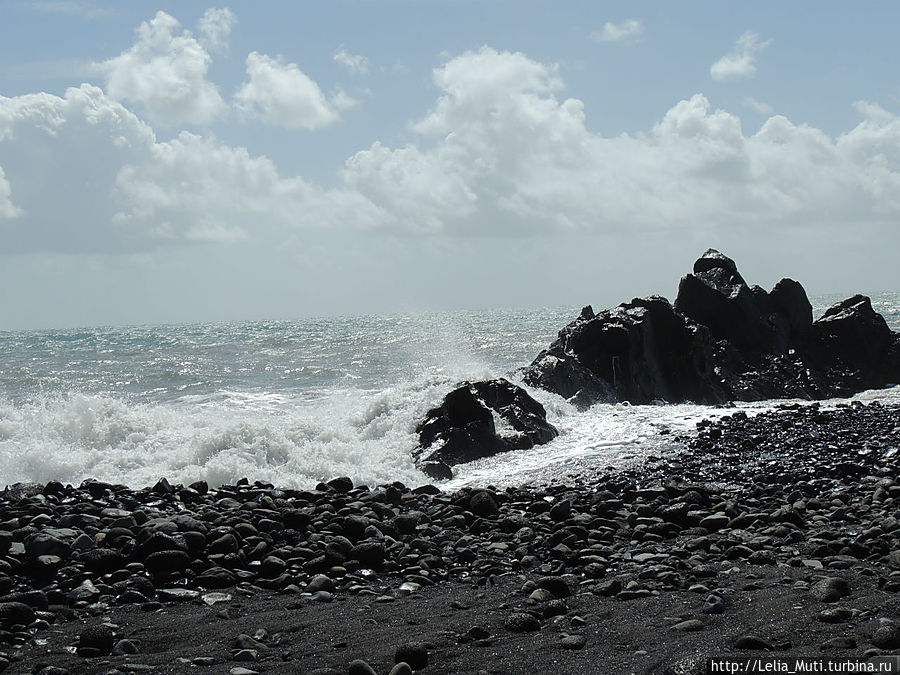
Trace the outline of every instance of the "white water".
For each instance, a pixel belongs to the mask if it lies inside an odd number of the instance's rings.
[[[245,477],[288,487],[307,487],[341,474],[370,485],[398,480],[413,486],[430,481],[414,467],[409,453],[417,444],[415,428],[426,412],[461,380],[503,376],[528,363],[578,311],[565,308],[532,312],[487,312],[425,317],[378,317],[275,323],[0,333],[0,487],[19,481],[78,483],[89,477],[141,488],[163,477],[186,484],[202,478],[215,486]],[[699,419],[733,413],[735,409],[685,405],[646,406],[600,405],[581,413],[556,395],[532,390],[561,434],[552,443],[526,451],[517,451],[456,467],[457,475],[447,486],[563,481],[632,462],[663,449],[673,436],[693,430]],[[900,388],[860,394],[859,399],[900,402]],[[751,414],[778,402],[739,405]]]

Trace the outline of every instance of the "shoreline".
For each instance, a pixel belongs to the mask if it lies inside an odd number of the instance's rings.
[[[642,465],[568,485],[442,492],[434,487],[355,487],[338,478],[322,491],[281,490],[264,484],[229,485],[202,495],[202,485],[177,489],[162,481],[151,489],[134,490],[93,482],[74,489],[52,483],[22,500],[3,493],[0,529],[0,669],[7,660],[9,672],[34,672],[41,663],[56,669],[47,673],[146,672],[347,672],[353,659],[364,658],[378,673],[391,670],[397,648],[412,642],[425,644],[406,654],[413,659],[427,653],[427,672],[517,672],[525,664],[539,672],[704,672],[708,657],[767,655],[870,657],[900,648],[900,558],[900,484],[900,407],[855,402],[830,407],[790,404],[751,416],[741,412],[699,425],[696,435],[675,438],[687,447],[673,457],[653,456]]]

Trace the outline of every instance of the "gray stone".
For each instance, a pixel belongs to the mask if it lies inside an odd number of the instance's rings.
[[[349,664],[348,671],[348,675],[377,675],[376,671],[365,661],[361,659],[356,659]]]
[[[583,649],[586,644],[586,638],[582,635],[564,635],[558,644],[561,648],[571,650],[578,650]]]
[[[310,593],[315,593],[319,591],[326,591],[333,594],[336,590],[334,581],[325,575],[320,574],[313,577],[308,584],[305,590]]]
[[[541,627],[537,618],[530,614],[521,612],[517,612],[508,616],[504,622],[504,626],[508,631],[517,633],[539,631]]]
[[[851,610],[843,607],[832,607],[821,611],[817,616],[818,620],[825,623],[840,623],[852,617],[853,613]]]
[[[735,649],[750,650],[759,650],[774,651],[775,647],[772,643],[758,636],[750,634],[746,634],[738,638],[733,645]]]
[[[116,643],[114,630],[109,626],[105,624],[96,624],[83,629],[79,635],[78,646],[79,654],[89,656],[94,650],[101,655],[105,655],[110,654]]]
[[[674,624],[671,628],[674,630],[684,632],[691,632],[703,630],[705,626],[703,622],[697,619],[690,619]]]
[[[34,609],[21,602],[0,602],[0,625],[4,626],[19,625],[27,625],[34,621],[35,617]]]
[[[844,597],[850,595],[851,590],[849,584],[845,579],[838,577],[826,577],[817,582],[810,587],[810,594],[816,599],[822,602],[835,602]]]
[[[872,644],[883,649],[895,649],[900,648],[900,630],[897,626],[891,625],[882,625],[876,630],[871,639]]]

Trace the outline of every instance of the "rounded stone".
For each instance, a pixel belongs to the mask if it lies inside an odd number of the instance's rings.
[[[349,664],[348,671],[348,675],[377,675],[376,671],[365,661],[361,659],[356,659]]]
[[[895,649],[900,648],[900,628],[893,625],[882,625],[876,630],[871,639],[872,644],[883,649]]]
[[[85,628],[79,635],[78,645],[79,653],[85,653],[81,650],[95,650],[100,654],[105,655],[110,654],[116,644],[114,631],[110,626],[102,624],[96,624]]]
[[[508,631],[518,633],[539,631],[541,627],[537,618],[530,614],[522,612],[517,612],[508,616],[504,622],[504,626]]]

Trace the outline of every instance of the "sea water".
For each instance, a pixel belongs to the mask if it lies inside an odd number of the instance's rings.
[[[416,469],[410,455],[417,442],[416,425],[459,381],[504,376],[520,383],[520,372],[579,311],[577,307],[501,310],[403,316],[373,316],[284,321],[0,332],[0,487],[19,481],[79,483],[87,477],[142,488],[165,476],[173,483],[206,480],[213,486],[245,478],[305,489],[339,474],[369,486],[398,480],[413,486],[431,481]],[[470,484],[500,485],[564,481],[638,461],[650,453],[664,451],[670,438],[693,429],[698,420],[734,411],[690,404],[652,406],[598,405],[581,412],[556,395],[531,389],[561,433],[548,445],[459,466],[449,488]],[[895,330],[900,329],[900,293],[873,296],[873,304]],[[900,401],[900,388],[860,394],[861,399]],[[817,315],[840,297],[812,298]],[[773,406],[771,401],[741,406],[752,412]]]

